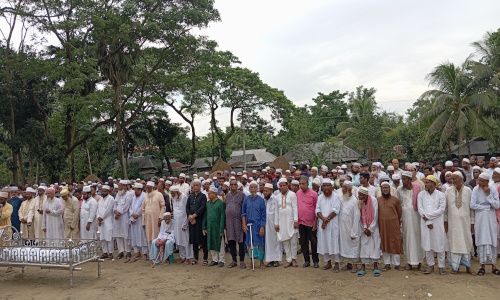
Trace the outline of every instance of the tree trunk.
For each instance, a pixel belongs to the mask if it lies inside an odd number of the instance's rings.
[[[75,163],[75,157],[74,152],[75,151],[71,152],[70,161],[70,174],[71,182],[76,182],[76,178]]]
[[[40,164],[38,160],[37,161],[37,162],[35,174],[35,183],[38,184],[39,184],[39,178],[40,168]]]
[[[12,183],[16,185],[18,184],[18,168],[17,170],[18,157],[17,159],[18,154],[14,146],[13,145],[11,149],[12,151],[12,161],[13,165],[12,174]],[[14,145],[15,137],[15,115],[14,111],[12,95],[9,93],[8,97],[10,101],[10,116],[11,120],[10,125],[10,130],[11,140]]]
[[[113,106],[116,113],[117,111],[116,122],[116,132],[119,155],[120,166],[122,170],[122,178],[127,178],[127,169],[126,162],[124,156],[123,142],[122,131],[121,112],[120,99],[121,88],[118,83],[114,88],[114,104]]]
[[[22,183],[23,185],[27,183],[26,178],[24,173],[24,169],[22,161],[22,154],[20,153],[18,153],[19,170],[20,176],[21,174]]]
[[[191,137],[192,146],[191,157],[191,165],[193,165],[195,160],[196,160],[196,137],[194,123],[189,124],[191,125],[192,136]]]
[[[161,152],[163,156],[163,157],[166,161],[167,163],[167,167],[169,171],[169,175],[172,176],[173,174],[173,169],[171,164],[169,160],[169,158],[166,152],[164,147],[162,147]]]

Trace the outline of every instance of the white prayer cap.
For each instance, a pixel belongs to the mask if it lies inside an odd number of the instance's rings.
[[[135,183],[134,188],[139,189],[143,189],[143,185],[140,183]]]
[[[258,172],[256,170],[252,170],[252,173],[255,174]]]
[[[484,172],[480,174],[479,177],[480,178],[484,180],[490,180],[490,176],[489,175],[487,172]]]
[[[18,187],[17,186],[13,186],[9,188],[11,192],[12,191],[18,191]]]
[[[242,173],[244,174],[248,174],[248,171],[244,170],[243,171]]]
[[[290,173],[292,172],[288,169],[284,172],[289,173]]]
[[[368,195],[369,191],[368,188],[362,186],[358,189],[359,193],[361,193],[367,195]]]
[[[481,167],[477,166],[475,166],[471,169],[476,170],[477,170],[481,171]]]
[[[136,181],[140,181],[140,178],[137,178]]]
[[[287,183],[287,179],[285,178],[280,178],[278,182],[279,183]]]
[[[209,175],[209,173],[207,172],[205,172],[204,175]]]
[[[215,176],[214,175],[213,180],[217,180],[217,177]]]
[[[209,190],[210,191],[216,193],[218,193],[218,189],[214,186],[211,186]]]
[[[461,172],[460,171],[456,171],[451,174],[454,175],[461,177],[459,178],[463,178],[463,176]]]
[[[500,174],[500,168],[498,167],[494,169],[494,173],[495,172],[499,174]]]
[[[491,156],[490,161],[492,160],[496,160],[496,157],[492,157]]]
[[[230,179],[231,180],[237,179],[234,177],[236,176],[231,176]]]
[[[119,184],[122,184],[127,185],[128,184],[128,180],[121,180],[120,179]]]
[[[83,188],[83,192],[85,192],[90,193],[91,191],[91,190],[90,186],[84,186]]]
[[[378,166],[378,162],[372,162],[372,166]]]
[[[114,184],[114,189],[118,189],[118,185],[116,184]]]
[[[236,172],[238,173],[235,175],[240,176],[243,174],[241,172]]]
[[[108,179],[113,179],[113,177],[109,176]]]
[[[341,167],[341,169],[347,169],[347,165],[343,164]]]
[[[353,165],[360,167],[361,167],[361,164],[357,162],[356,161]]]
[[[445,167],[452,167],[453,166],[453,162],[451,161],[446,161],[445,163]]]
[[[292,180],[291,183],[292,184],[299,186],[300,184],[298,180]]]
[[[394,171],[395,170],[394,167],[395,166],[389,165],[387,169],[389,171]]]
[[[345,180],[343,184],[343,186],[349,187],[351,188],[353,187],[353,183],[350,181],[349,180]]]
[[[340,174],[344,174],[344,172],[341,168],[340,171],[339,169],[337,173]]]
[[[147,186],[154,187],[155,185],[156,184],[152,181],[148,181],[147,184]]]
[[[184,178],[187,176],[183,173],[182,172],[179,176],[179,178]]]
[[[201,180],[197,178],[193,180],[193,183],[200,183],[201,185]]]
[[[254,186],[258,186],[258,185],[256,181],[251,181],[253,182],[250,182],[249,186],[256,185]]]
[[[445,171],[445,176],[449,173],[453,173],[450,171]]]
[[[247,179],[247,175],[242,175],[242,179],[243,178]]]
[[[241,182],[237,182],[238,189],[243,187],[243,186]]]
[[[398,174],[393,174],[392,176],[392,180],[401,180],[401,176]]]
[[[312,182],[313,185],[320,186],[321,184],[321,182],[319,178],[315,178]]]
[[[270,166],[268,166],[264,169],[268,171],[270,168]]]
[[[468,163],[466,164],[470,164],[470,160],[467,158],[463,158],[463,160],[461,161]]]
[[[327,178],[323,179],[322,185],[323,183],[323,185],[326,184],[330,184],[331,185],[332,184],[332,180],[330,178]]]
[[[276,173],[282,173],[282,169],[276,169]]]
[[[230,187],[230,183],[226,181],[225,183],[224,181],[224,185],[228,187]]]
[[[161,179],[159,180],[164,182],[166,180],[163,178],[159,178]]]
[[[110,188],[108,185],[103,185],[102,188],[102,190],[108,190],[109,192]]]
[[[381,183],[381,187],[386,185],[389,186],[390,186],[389,182],[385,181]]]
[[[42,185],[37,188],[39,189],[46,190],[46,187]]]
[[[210,183],[213,181],[209,178],[204,181]]]
[[[328,172],[328,167],[324,165],[322,165],[321,168],[321,170],[326,172],[327,170]]]
[[[170,192],[179,192],[180,191],[179,186],[175,185],[170,188]]]
[[[411,172],[407,171],[403,171],[402,174],[402,176],[404,176],[409,178],[413,178],[413,174]]]
[[[172,185],[172,182],[170,180],[166,180],[165,183],[169,185]]]
[[[318,168],[316,167],[312,167],[311,170],[319,171],[318,170]]]
[[[273,188],[273,184],[270,183],[266,183],[264,187],[272,190],[274,187]]]
[[[8,196],[8,193],[6,192],[0,192],[0,198],[6,198],[7,200]]]
[[[193,178],[198,178],[198,175],[197,174],[193,174]]]
[[[379,181],[390,181],[390,178],[386,175],[382,175],[381,177],[380,175]]]
[[[163,217],[167,216],[171,216],[171,213],[169,212],[165,212],[163,215]]]
[[[35,193],[37,192],[33,189],[34,188],[29,187],[27,189],[26,187],[26,192]]]
[[[88,181],[87,184],[92,184],[92,181]]]

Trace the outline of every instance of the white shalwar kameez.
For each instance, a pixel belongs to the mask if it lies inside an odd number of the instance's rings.
[[[433,254],[437,253],[438,263],[438,268],[445,268],[445,254],[448,249],[448,243],[444,225],[444,214],[446,207],[446,198],[445,194],[435,189],[433,193],[431,194],[425,190],[420,192],[418,196],[418,211],[421,216],[426,216],[428,220],[421,219],[421,231],[422,247],[425,252],[428,266],[433,267],[435,262]],[[428,229],[428,226],[432,224],[434,229]]]
[[[114,245],[112,237],[113,229],[113,217],[112,212],[114,204],[114,199],[110,194],[105,197],[100,199],[98,203],[97,217],[98,229],[100,233],[100,237],[102,248],[102,253],[113,253],[114,249]],[[99,218],[103,219],[101,225],[99,225]]]
[[[294,222],[298,222],[298,214],[296,193],[289,191],[284,196],[281,192],[276,196],[275,217],[275,225],[279,225],[279,232],[277,233],[278,241],[282,242],[286,257],[286,261],[289,262],[297,258],[298,229],[294,229]]]
[[[179,185],[179,189],[181,193],[182,194],[183,194],[187,196],[188,196],[190,191],[191,191],[190,185],[189,184],[184,182],[184,183]]]
[[[41,238],[45,238],[45,233],[42,229],[43,211],[42,213],[38,212],[43,210],[43,205],[47,198],[48,197],[44,194],[43,196],[38,196],[34,199],[30,210],[28,214],[28,223],[31,223],[31,227],[34,229],[34,234],[35,238],[39,239]]]
[[[142,207],[145,194],[143,191],[137,198],[134,193],[133,199],[129,209],[130,239],[130,243],[133,249],[136,254],[141,253],[144,255],[148,255],[148,244],[147,242],[144,228],[142,226]],[[137,218],[134,218],[133,215],[137,215]]]
[[[370,230],[370,236],[368,236],[364,233],[365,229],[363,225],[362,218],[359,218],[359,223],[361,235],[360,242],[360,255],[361,263],[368,264],[372,261],[378,262],[382,254],[381,249],[381,241],[379,229],[378,224],[378,202],[376,198],[372,198],[372,204],[374,211],[374,218],[370,225],[366,229]]]
[[[421,217],[418,211],[415,211],[413,204],[413,196],[414,190],[409,190],[403,186],[397,188],[397,198],[401,201],[402,211],[402,215],[401,220],[402,224],[402,228],[403,250],[405,255],[406,263],[409,265],[417,265],[422,263],[424,256],[424,252],[421,245]]]
[[[282,259],[282,243],[278,241],[277,233],[275,229],[275,208],[277,204],[274,195],[271,194],[270,198],[267,200],[263,194],[262,197],[266,203],[266,217],[265,240],[265,261],[269,263],[270,262],[280,262]]]
[[[359,225],[360,215],[360,211],[357,198],[353,195],[346,200],[341,200],[341,207],[339,215],[340,248],[340,253],[342,258],[349,262],[359,262],[360,246],[360,229]]]
[[[84,240],[96,239],[97,227],[97,222],[96,217],[98,206],[98,202],[92,197],[87,198],[89,199],[83,201],[81,205],[80,218],[80,231],[81,239]],[[91,223],[88,231],[86,227],[87,223]]]
[[[328,197],[323,194],[319,196],[316,207],[316,215],[321,212],[322,216],[326,218],[333,212],[335,213],[335,217],[330,220],[324,230],[322,227],[322,220],[318,217],[317,234],[318,241],[317,248],[317,252],[323,256],[323,260],[327,262],[331,260],[331,256],[334,256],[334,260],[338,263],[341,261],[340,256],[340,248],[339,241],[340,243],[339,232],[339,215],[341,208],[341,196],[334,192]]]
[[[51,239],[60,239],[64,238],[64,226],[62,216],[63,212],[63,208],[59,199],[54,197],[53,199],[47,199],[43,204],[43,209],[42,230],[46,230],[46,239],[50,240]],[[50,209],[50,213],[45,212]]]
[[[116,196],[113,211],[113,238],[117,241],[118,253],[127,252],[127,253],[131,251],[130,247],[129,234],[129,210],[132,200],[134,194],[130,192],[126,191],[121,195],[119,190]],[[117,212],[121,215],[116,220],[115,212]]]
[[[173,215],[174,231],[176,239],[176,244],[179,250],[179,255],[181,259],[193,259],[193,249],[192,244],[189,244],[189,234],[186,207],[188,197],[184,194],[181,194],[179,198],[173,200]]]
[[[475,187],[472,193],[471,202],[471,209],[475,210],[475,241],[480,262],[480,264],[496,264],[498,243],[498,227],[495,209],[499,209],[500,207],[499,195],[497,190],[493,185],[489,185],[490,193],[487,197],[485,193],[479,186]]]

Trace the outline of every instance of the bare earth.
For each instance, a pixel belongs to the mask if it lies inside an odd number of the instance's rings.
[[[367,274],[362,279],[347,271],[335,274],[331,269],[327,271],[311,268],[302,269],[303,257],[298,255],[299,268],[283,269],[283,263],[280,267],[261,270],[257,268],[254,272],[237,268],[228,269],[227,265],[230,260],[230,254],[226,253],[226,267],[185,266],[178,263],[178,254],[173,265],[160,265],[152,269],[150,263],[142,260],[132,264],[124,264],[123,260],[105,261],[102,265],[102,277],[97,279],[97,263],[88,263],[82,266],[84,270],[74,273],[74,287],[70,290],[68,272],[63,270],[43,270],[33,267],[25,269],[25,274],[21,274],[21,269],[14,269],[14,272],[6,274],[4,268],[0,268],[0,299],[84,299],[88,300],[119,299],[212,299],[374,299],[429,299],[429,292],[433,299],[465,299],[480,298],[499,299],[500,287],[500,276],[493,275],[489,266],[484,277],[472,276],[464,273],[442,276],[436,273],[428,275],[415,271],[397,271],[393,269],[383,273],[378,279],[373,276],[373,266],[367,267]],[[474,261],[473,269],[478,270],[478,264]],[[320,266],[324,265],[320,255]]]

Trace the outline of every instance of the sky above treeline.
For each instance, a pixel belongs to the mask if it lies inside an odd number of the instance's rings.
[[[449,61],[460,65],[474,50],[470,44],[481,39],[487,31],[493,31],[500,27],[500,1],[460,1],[456,0],[442,1],[404,1],[392,0],[378,1],[316,0],[310,1],[286,0],[246,0],[215,0],[215,7],[219,10],[222,21],[211,25],[203,33],[218,42],[221,50],[229,50],[242,61],[242,66],[260,74],[262,80],[271,86],[284,91],[287,97],[299,106],[309,103],[319,92],[326,93],[336,90],[352,92],[359,85],[377,88],[376,99],[381,109],[403,114],[428,87],[425,77],[438,64]],[[197,122],[197,134],[204,135],[208,133],[209,116]],[[229,124],[227,111],[221,110],[217,116],[221,127]],[[174,122],[182,122],[173,111],[169,114]]]

